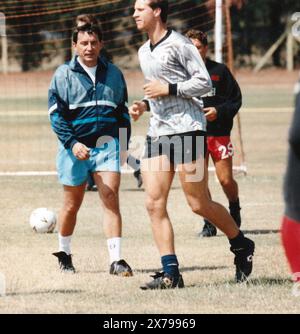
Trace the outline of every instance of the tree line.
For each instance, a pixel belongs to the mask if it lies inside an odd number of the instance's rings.
[[[51,2],[44,0],[20,1],[11,1],[0,2],[0,12],[5,13],[9,51],[9,55],[19,62],[23,71],[39,68],[42,62],[53,59],[57,54],[61,54],[66,61],[71,58],[71,38],[74,19],[78,14],[87,13],[93,13],[102,23],[107,50],[113,56],[120,56],[135,52],[144,40],[144,35],[138,32],[131,17],[133,13],[133,1],[129,0],[116,1],[82,0],[62,0]],[[290,17],[295,12],[300,11],[300,2],[293,0],[230,0],[234,51],[234,52],[241,65],[251,65],[255,54],[260,55],[270,47],[283,32]],[[183,32],[192,27],[207,31],[212,31],[214,24],[214,16],[213,9],[215,0],[190,0],[178,1],[170,1],[170,18],[169,23],[178,30]],[[274,53],[272,61],[274,66],[284,66],[281,48]]]

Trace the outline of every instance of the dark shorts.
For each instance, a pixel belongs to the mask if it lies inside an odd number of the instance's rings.
[[[167,135],[159,137],[146,137],[145,147],[143,157],[145,159],[159,156],[166,155],[171,163],[175,165],[179,164],[183,164],[198,160],[200,157],[204,158],[206,154],[206,133],[203,131],[192,131],[194,132],[189,132],[171,135]]]

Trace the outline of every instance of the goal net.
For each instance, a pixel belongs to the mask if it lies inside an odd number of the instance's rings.
[[[133,12],[133,0],[61,0],[53,2],[46,0],[8,0],[0,3],[0,125],[0,148],[1,152],[0,167],[0,174],[50,174],[55,172],[55,161],[57,146],[57,139],[51,128],[48,116],[47,98],[48,88],[50,81],[55,69],[61,64],[70,59],[72,55],[71,38],[76,16],[80,14],[94,14],[100,21],[104,35],[105,51],[111,56],[114,63],[121,68],[127,81],[130,101],[142,97],[142,89],[143,81],[137,58],[137,49],[145,40],[145,35],[137,30],[132,16]],[[178,31],[184,33],[191,28],[203,30],[208,33],[212,59],[214,47],[215,1],[210,0],[202,1],[177,0],[170,2],[169,25]],[[234,164],[236,169],[244,166],[241,158],[240,135],[235,129],[233,135],[235,150]],[[134,124],[134,131],[140,135],[145,135],[146,125],[141,122],[141,126]],[[223,38],[224,59],[226,63],[226,38]]]

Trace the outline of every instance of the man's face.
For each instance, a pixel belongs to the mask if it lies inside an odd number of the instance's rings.
[[[158,9],[153,10],[149,5],[152,2],[149,0],[137,0],[135,3],[133,17],[136,23],[138,31],[139,30],[143,30],[147,31],[151,26],[154,22]]]
[[[91,67],[96,66],[99,55],[102,48],[102,42],[100,42],[96,34],[92,33],[90,34],[87,32],[80,31],[78,34],[78,38],[77,43],[73,43],[73,46],[77,54],[80,58],[81,60],[86,66]]]
[[[201,43],[198,39],[192,38],[191,39],[192,43],[195,45],[199,52],[203,60],[205,60],[208,49],[208,48],[207,44],[206,46]]]

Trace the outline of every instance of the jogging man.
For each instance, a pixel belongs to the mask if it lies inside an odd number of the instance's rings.
[[[198,50],[201,56],[204,61],[212,82],[212,91],[202,97],[204,104],[204,111],[207,121],[207,151],[206,162],[208,167],[209,160],[209,156],[211,156],[216,170],[216,174],[229,203],[229,211],[239,228],[241,224],[240,207],[238,192],[238,185],[233,176],[232,165],[233,147],[230,139],[230,135],[233,125],[233,120],[242,104],[242,98],[241,91],[238,84],[229,70],[226,65],[213,61],[206,57],[208,50],[208,42],[206,34],[201,31],[192,29],[187,32],[186,36],[190,38]],[[204,219],[205,224],[202,231],[199,235],[203,237],[209,237],[217,235],[217,228],[206,219]]]
[[[139,30],[147,31],[149,39],[139,50],[139,60],[146,82],[144,89],[146,100],[134,102],[130,109],[130,113],[135,121],[146,111],[150,109],[152,115],[145,146],[144,158],[142,162],[142,171],[146,194],[146,205],[151,221],[154,238],[160,254],[163,271],[153,276],[153,280],[140,288],[145,289],[164,289],[184,286],[175,250],[173,228],[167,212],[167,201],[169,192],[177,166],[182,187],[192,211],[210,220],[228,236],[232,251],[235,255],[236,277],[237,282],[243,281],[252,271],[252,256],[254,252],[254,242],[244,237],[239,230],[234,221],[223,206],[210,200],[207,191],[207,172],[204,166],[205,144],[205,116],[201,109],[202,101],[195,98],[211,91],[211,82],[202,60],[192,42],[187,38],[171,30],[167,29],[166,24],[168,12],[168,1],[152,0],[136,0],[133,15]],[[164,149],[164,143],[169,143],[169,150]],[[195,177],[201,171],[202,177]],[[199,141],[203,144],[199,150]]]
[[[132,269],[120,256],[122,222],[119,207],[120,164],[120,151],[126,151],[130,134],[130,121],[127,106],[127,88],[122,74],[117,67],[100,57],[100,53],[102,46],[102,33],[99,25],[87,24],[76,28],[73,33],[73,45],[76,55],[70,62],[59,67],[53,77],[49,91],[49,113],[52,127],[59,140],[59,150],[57,158],[57,165],[59,181],[63,184],[64,196],[63,206],[59,216],[59,252],[53,253],[58,259],[60,268],[64,272],[76,272],[72,262],[70,245],[72,235],[75,227],[77,214],[83,199],[88,175],[92,171],[104,209],[103,226],[106,237],[110,260],[110,274],[125,276],[132,276]],[[125,140],[120,136],[121,130],[125,131]]]

